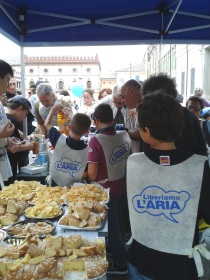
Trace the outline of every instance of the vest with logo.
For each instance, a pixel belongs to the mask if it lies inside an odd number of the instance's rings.
[[[74,150],[69,147],[66,143],[66,136],[62,134],[59,138],[55,147],[54,153],[52,159],[50,163],[50,172],[49,172],[51,177],[56,184],[60,186],[67,186],[73,184],[74,182],[78,182],[81,181],[87,162],[88,147],[82,150]]]
[[[152,249],[167,253],[182,255],[188,255],[192,254],[192,245],[193,241],[202,181],[204,164],[206,157],[197,155],[194,155],[183,162],[179,164],[170,166],[164,166],[157,164],[152,161],[143,153],[138,153],[130,156],[127,165],[127,183],[128,199],[132,236],[138,242]]]
[[[128,156],[129,156],[130,150],[130,138],[126,131],[121,131],[113,135],[108,135],[100,133],[95,135],[102,147],[104,152],[108,174],[108,181],[114,181],[123,178],[125,174],[126,165]]]

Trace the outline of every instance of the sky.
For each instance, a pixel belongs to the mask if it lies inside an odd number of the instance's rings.
[[[79,56],[91,56],[95,57],[96,54],[98,54],[101,65],[102,71],[104,73],[113,72],[120,69],[124,68],[129,67],[130,64],[135,65],[141,63],[145,53],[146,49],[146,45],[131,45],[127,46],[103,46],[81,47],[48,47],[24,48],[24,54],[30,56],[60,55]],[[14,55],[16,56],[20,55],[20,48],[15,44],[2,35],[0,34],[0,55],[2,59],[10,55]]]

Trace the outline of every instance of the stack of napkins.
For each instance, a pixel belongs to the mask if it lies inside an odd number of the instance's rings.
[[[31,164],[28,165],[20,168],[20,172],[26,173],[29,174],[34,174],[39,173],[45,171],[45,168],[46,167],[37,165]]]

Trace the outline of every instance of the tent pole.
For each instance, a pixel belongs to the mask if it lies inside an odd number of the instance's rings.
[[[21,62],[20,60],[21,68],[21,88],[22,96],[25,97],[25,72],[24,55],[24,50],[23,43],[24,37],[23,35],[19,35],[21,36],[20,39],[20,54]],[[26,138],[27,135],[27,117],[23,122],[23,133]]]

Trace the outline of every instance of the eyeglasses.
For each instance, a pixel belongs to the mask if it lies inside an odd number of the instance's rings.
[[[187,108],[191,111],[197,112],[201,111],[201,109],[197,107],[191,106],[190,106]]]
[[[123,100],[124,96],[128,91],[129,90],[126,91],[122,94],[119,95]]]
[[[9,83],[9,85],[16,85],[16,83]]]

